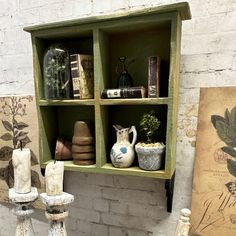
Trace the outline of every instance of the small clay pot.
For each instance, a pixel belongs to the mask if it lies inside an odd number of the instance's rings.
[[[79,137],[73,136],[72,141],[73,144],[80,145],[89,145],[94,144],[94,138],[92,137]]]
[[[95,159],[95,154],[93,153],[72,153],[72,156],[75,161],[75,159],[78,160],[90,160]]]
[[[76,121],[74,125],[74,136],[77,137],[90,137],[94,136],[92,134],[92,123],[89,121]]]
[[[72,152],[79,153],[88,153],[93,152],[95,151],[95,147],[92,145],[87,145],[81,146],[83,145],[77,145],[73,144],[72,147]]]
[[[55,159],[58,160],[68,160],[72,159],[72,151],[71,153],[72,146],[71,142],[68,141],[61,138],[58,138],[56,143],[55,154]]]
[[[95,164],[95,160],[94,159],[92,160],[75,160],[74,158],[73,162],[74,164],[79,165],[90,165]]]

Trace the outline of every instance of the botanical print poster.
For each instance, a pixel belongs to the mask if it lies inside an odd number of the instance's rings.
[[[192,203],[191,230],[195,235],[210,236],[236,236],[236,87],[226,87],[224,88],[205,88],[201,89],[198,126],[194,172]]]
[[[0,97],[0,202],[8,202],[8,190],[13,187],[14,181],[14,176],[12,162],[12,153],[13,149],[20,148],[20,142],[23,148],[31,148],[31,166],[32,186],[37,187],[40,192],[44,187],[44,182],[41,173],[39,165],[38,152],[38,130],[37,115],[36,110],[35,101],[33,96],[12,96],[8,97]]]

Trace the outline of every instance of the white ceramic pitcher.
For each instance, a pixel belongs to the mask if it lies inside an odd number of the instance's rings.
[[[117,141],[113,146],[110,153],[111,160],[114,167],[122,168],[126,168],[131,166],[134,160],[135,154],[134,149],[134,145],[137,139],[137,132],[135,126],[131,126],[131,128],[123,128],[122,126],[118,125],[113,125],[114,129],[115,127],[117,137]],[[129,138],[129,134],[133,132],[133,136],[132,143],[130,143]]]

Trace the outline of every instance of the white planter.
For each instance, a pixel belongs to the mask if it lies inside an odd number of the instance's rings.
[[[139,142],[138,144],[135,145],[135,149],[137,153],[138,157],[139,167],[144,170],[157,170],[161,168],[162,161],[165,148],[165,145],[160,143],[158,147],[149,147],[141,146]]]

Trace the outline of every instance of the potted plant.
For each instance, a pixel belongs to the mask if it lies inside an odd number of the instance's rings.
[[[146,137],[146,142],[140,142],[135,145],[135,149],[137,153],[138,157],[139,166],[141,169],[148,170],[156,170],[160,169],[162,163],[162,159],[165,148],[165,145],[161,142],[154,142],[154,140],[153,139],[161,123],[155,115],[154,111],[150,111],[152,112],[146,113],[142,116],[139,126],[140,124],[140,131],[145,133]]]

